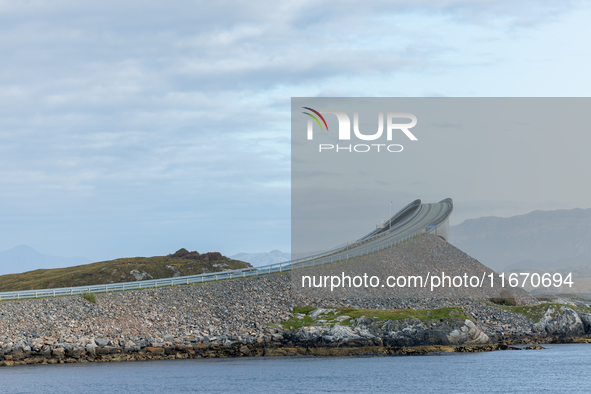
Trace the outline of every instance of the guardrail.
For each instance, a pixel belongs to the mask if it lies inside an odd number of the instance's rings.
[[[451,198],[447,198],[445,199],[440,201],[439,204],[444,203],[451,205],[446,214],[440,217],[436,220],[431,223],[431,225],[439,226],[441,223],[448,219],[451,214],[453,211],[453,202]]]
[[[426,227],[402,238],[365,249],[349,253],[345,253],[347,249],[351,249],[351,245],[331,251],[330,255],[322,254],[286,262],[270,264],[263,266],[181,277],[118,283],[99,285],[81,286],[65,288],[47,289],[5,292],[0,293],[0,301],[42,298],[83,294],[88,293],[103,293],[154,288],[188,284],[249,277],[283,272],[342,261],[366,255],[392,247],[424,233],[433,233],[436,229],[430,228]],[[449,211],[444,217],[449,217]],[[362,243],[368,242],[367,238]],[[337,256],[337,252],[342,252]]]
[[[408,204],[394,215],[389,220],[384,223],[384,228],[378,228],[372,231],[363,237],[362,237],[356,242],[367,240],[374,239],[378,236],[388,233],[401,227],[416,217],[420,212],[422,208],[422,203],[420,199],[417,199],[412,202]],[[411,214],[404,220],[400,222],[395,222],[401,217],[402,217],[409,212],[413,207],[414,209]]]
[[[390,228],[386,231],[383,231],[373,236],[370,235],[375,232],[375,230],[363,237],[353,242],[341,247],[337,247],[337,248],[295,260],[296,262],[312,260],[316,259],[349,249],[351,249],[363,244],[379,238],[384,237],[397,230],[402,226],[406,224],[416,217],[420,212],[422,208],[420,204],[414,213],[402,222],[395,225],[395,227]],[[403,208],[390,219],[391,221],[399,216],[410,207],[421,200],[417,199]]]

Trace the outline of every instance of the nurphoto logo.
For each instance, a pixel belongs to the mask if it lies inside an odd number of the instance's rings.
[[[374,141],[380,139],[384,133],[384,127],[386,130],[386,140],[391,142],[395,130],[401,131],[412,141],[418,140],[415,136],[409,129],[417,125],[417,117],[411,113],[393,112],[388,112],[386,116],[386,122],[384,122],[384,112],[378,112],[378,128],[376,132],[372,134],[365,134],[360,131],[359,124],[359,115],[356,111],[353,115],[353,133],[356,138],[363,141]],[[311,118],[307,120],[307,140],[313,140],[314,136],[314,121],[317,123],[321,131],[329,131],[328,125],[325,118],[322,114],[333,114],[337,117],[338,123],[338,137],[339,141],[351,140],[351,124],[349,116],[343,111],[332,109],[322,109],[318,111],[309,107],[302,107],[310,112],[302,112]],[[402,152],[404,146],[397,144],[373,143],[375,144],[338,145],[340,144],[319,144],[319,152],[327,151],[340,152],[338,151],[357,152],[364,153],[372,150],[381,151],[386,151],[395,153]],[[395,123],[394,119],[410,119],[410,123]]]

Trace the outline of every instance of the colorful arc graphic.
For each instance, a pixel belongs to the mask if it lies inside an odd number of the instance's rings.
[[[307,115],[313,118],[319,125],[322,131],[323,128],[322,125],[318,119],[313,115],[307,112],[302,112],[302,113]]]
[[[317,111],[311,108],[307,107],[303,107],[303,108],[311,111],[317,115],[321,118],[326,128],[328,132],[328,127],[326,122],[323,116]],[[322,130],[322,124],[320,124],[320,121],[313,115],[309,113],[305,112],[303,112],[303,113],[308,115],[315,119],[318,123]]]

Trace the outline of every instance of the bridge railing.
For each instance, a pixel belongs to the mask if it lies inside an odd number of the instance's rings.
[[[381,235],[392,230],[400,227],[406,223],[411,220],[419,214],[422,208],[422,204],[420,199],[417,199],[412,202],[408,204],[403,208],[392,216],[388,221],[384,222],[383,228],[377,228],[373,230],[364,236],[357,241],[362,241],[370,238],[372,239],[376,237],[376,235]],[[406,219],[398,223],[394,223],[399,219],[410,212],[412,213]],[[391,225],[394,224],[394,227]]]
[[[347,249],[352,245],[332,251],[328,254],[317,255],[285,262],[275,263],[263,266],[232,270],[196,275],[159,279],[117,283],[49,289],[30,290],[6,292],[0,292],[0,301],[30,299],[74,295],[89,293],[102,293],[155,288],[223,280],[242,278],[283,272],[337,262],[374,253],[407,241],[421,234],[436,232],[437,224],[430,223],[426,227],[402,238],[348,253]]]

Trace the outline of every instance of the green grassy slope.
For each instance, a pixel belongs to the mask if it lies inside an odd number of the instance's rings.
[[[0,276],[0,292],[9,291],[53,288],[125,282],[190,275],[251,267],[249,263],[230,259],[217,252],[201,254],[182,249],[171,255],[163,256],[124,258],[71,267],[55,269],[41,269],[18,274],[13,274]]]
[[[363,316],[369,319],[375,317],[378,321],[391,320],[402,320],[410,318],[416,318],[423,321],[439,320],[445,318],[451,318],[474,319],[459,307],[449,307],[431,310],[397,309],[386,310],[376,309],[367,309],[351,307],[332,308],[335,312],[328,313],[321,318],[313,319],[308,313],[318,308],[314,307],[300,307],[293,308],[294,317],[287,321],[280,323],[284,327],[292,330],[304,326],[312,326],[318,319],[326,320],[325,325],[331,325],[337,323],[335,319],[341,316],[349,316],[346,320],[340,322],[341,325],[350,325],[349,320]]]

